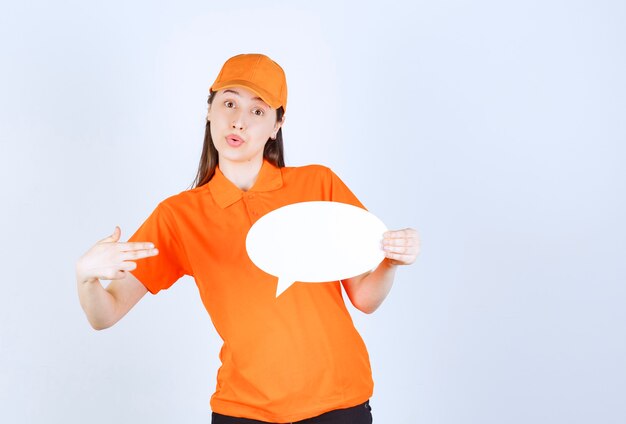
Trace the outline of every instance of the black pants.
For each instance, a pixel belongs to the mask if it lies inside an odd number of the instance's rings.
[[[373,421],[369,401],[351,408],[334,410],[315,417],[299,421],[292,424],[372,424]],[[266,422],[251,419],[226,416],[216,413],[212,413],[212,424],[271,424]]]

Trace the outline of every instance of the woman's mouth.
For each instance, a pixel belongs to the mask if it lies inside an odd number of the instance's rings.
[[[244,142],[242,138],[238,136],[233,134],[230,134],[226,136],[226,138],[227,144],[232,147],[237,147],[241,146]]]

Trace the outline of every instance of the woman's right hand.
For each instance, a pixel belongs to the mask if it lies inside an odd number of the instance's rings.
[[[76,272],[77,278],[80,283],[94,282],[98,280],[112,280],[123,279],[128,271],[134,270],[136,266],[135,260],[157,255],[158,251],[151,242],[117,242],[120,238],[121,232],[120,228],[116,226],[113,234],[101,240],[88,250],[84,255],[79,258],[76,264]]]

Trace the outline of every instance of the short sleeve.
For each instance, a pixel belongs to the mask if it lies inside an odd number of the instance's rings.
[[[176,224],[172,213],[162,201],[146,220],[128,240],[130,242],[152,242],[159,251],[158,255],[136,260],[137,267],[131,273],[153,294],[168,288],[185,274],[190,274],[187,257],[181,240],[176,229]]]
[[[332,170],[328,169],[330,176],[330,181],[331,199],[332,201],[344,203],[359,207],[363,209],[367,209],[365,207],[346,185]]]

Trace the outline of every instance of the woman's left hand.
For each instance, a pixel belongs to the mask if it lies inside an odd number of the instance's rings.
[[[392,231],[388,231],[383,234],[382,246],[387,260],[390,264],[397,265],[408,265],[414,262],[420,250],[420,241],[417,231],[411,228],[405,228],[407,229]]]

